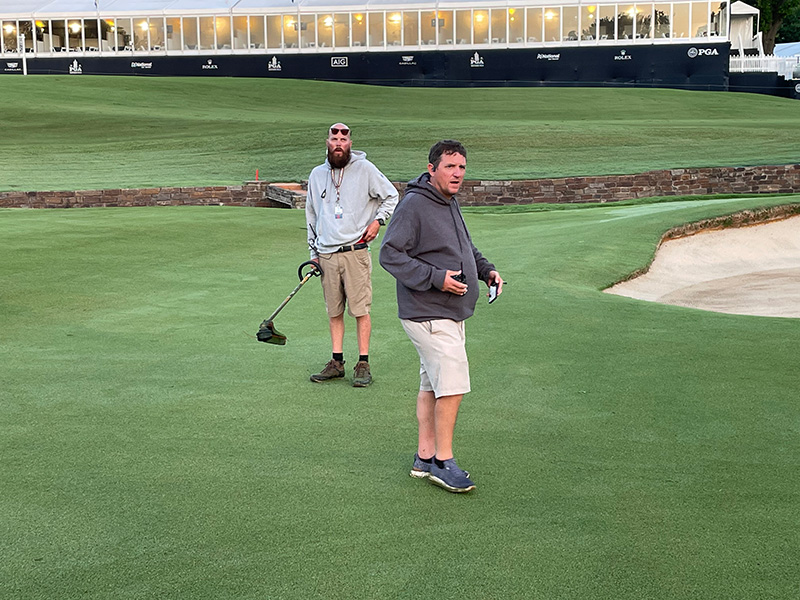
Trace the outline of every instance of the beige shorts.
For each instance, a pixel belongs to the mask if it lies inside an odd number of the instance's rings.
[[[465,347],[465,329],[463,321],[459,322],[447,319],[442,319],[420,322],[401,319],[403,327],[420,355],[420,391],[433,391],[436,398],[446,396],[464,394],[470,391],[469,367]]]
[[[372,301],[371,273],[372,269],[371,255],[368,249],[361,249],[336,253],[319,255],[319,261],[322,271],[321,281],[328,317],[336,317],[342,314],[347,303],[348,313],[355,318],[369,314]]]

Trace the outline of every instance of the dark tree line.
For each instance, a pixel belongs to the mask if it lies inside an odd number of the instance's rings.
[[[800,42],[800,6],[791,11],[783,21],[780,29],[776,37],[776,43]]]
[[[800,0],[755,0],[752,4],[761,11],[760,20],[761,31],[763,32],[763,41],[765,53],[769,54],[773,53],[778,34],[784,22],[788,19],[790,20],[798,18],[797,13],[800,8]],[[797,41],[795,40],[785,40],[788,41]]]

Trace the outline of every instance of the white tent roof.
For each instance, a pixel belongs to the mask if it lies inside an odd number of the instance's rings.
[[[24,18],[30,19],[32,15],[45,14],[52,12],[63,14],[66,12],[77,16],[86,13],[96,14],[96,9],[93,0],[15,0],[12,2],[0,2],[0,17],[9,19]]]
[[[281,12],[290,11],[309,12],[319,8],[332,11],[367,10],[371,8],[382,10],[389,6],[398,9],[421,6],[456,8],[473,6],[502,7],[512,4],[507,0],[292,0],[96,0],[64,0],[0,0],[0,19],[25,19],[64,16],[111,16],[131,14],[140,15],[205,13],[210,14],[231,12],[241,14],[252,12],[259,13],[277,10]]]
[[[741,1],[738,1],[731,4],[730,10],[732,15],[760,15],[760,10]]]
[[[774,55],[782,57],[790,57],[800,55],[800,42],[792,42],[786,43],[776,44],[774,50]]]

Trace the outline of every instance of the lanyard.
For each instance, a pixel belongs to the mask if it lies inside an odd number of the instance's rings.
[[[342,184],[343,180],[344,172],[344,168],[339,170],[338,182],[335,176],[335,169],[331,167],[331,179],[334,187],[336,191],[336,203],[338,204],[340,200],[340,188]]]
[[[343,219],[343,211],[340,202],[340,188],[342,184],[344,173],[344,168],[341,169],[340,168],[338,182],[335,176],[335,170],[331,167],[331,179],[333,184],[336,191],[336,198],[334,210],[334,219]]]

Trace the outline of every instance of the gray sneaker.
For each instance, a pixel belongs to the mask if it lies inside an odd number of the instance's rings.
[[[473,490],[476,486],[471,480],[466,472],[459,468],[454,459],[443,460],[444,467],[439,468],[434,461],[431,465],[430,470],[429,480],[433,483],[451,492],[458,493],[464,493]]]
[[[353,387],[366,387],[372,383],[372,379],[368,362],[362,361],[358,361],[354,369],[354,374],[352,383]]]
[[[340,378],[344,377],[344,361],[339,361],[331,359],[326,365],[321,372],[310,376],[310,380],[313,382],[321,382],[336,378]]]
[[[421,460],[419,456],[415,452],[412,468],[410,472],[410,476],[416,478],[420,479],[429,477],[432,462],[425,462]]]
[[[433,459],[429,462],[424,461],[415,453],[411,471],[409,476],[420,479],[429,477],[431,469],[431,465],[433,464]],[[470,476],[468,471],[463,471],[468,478]]]

